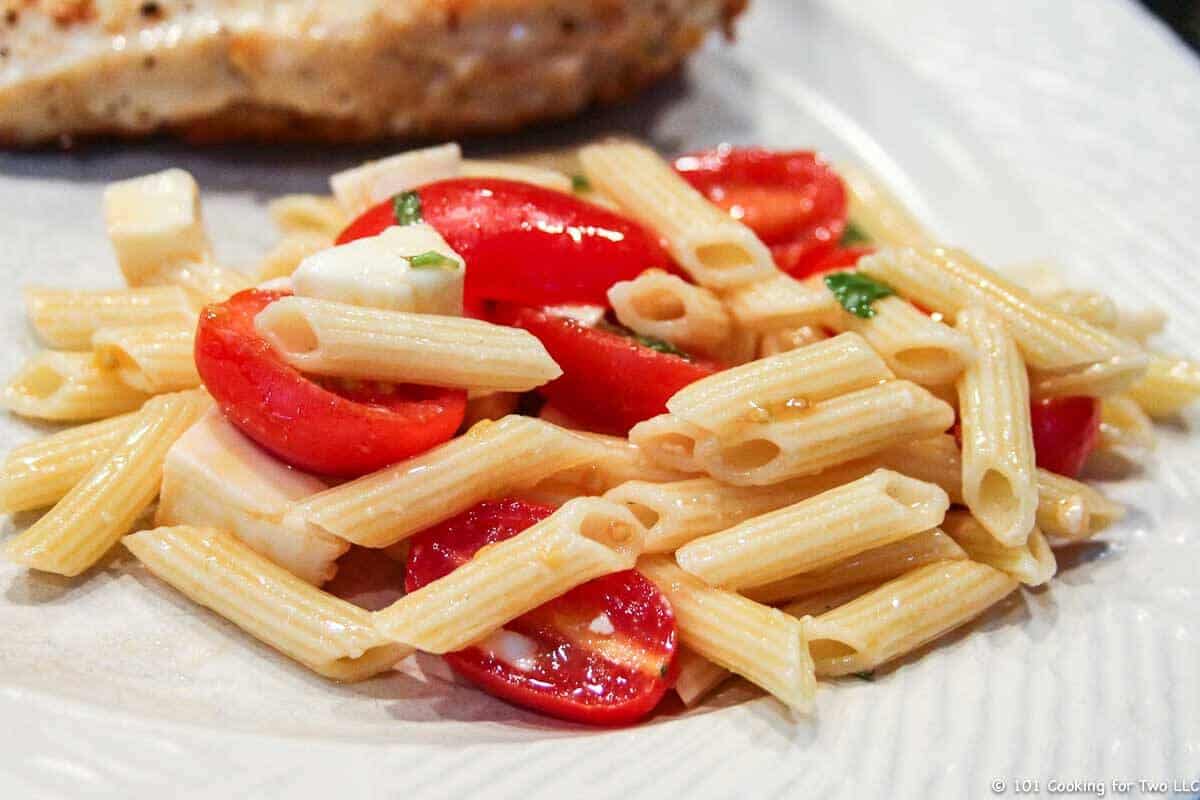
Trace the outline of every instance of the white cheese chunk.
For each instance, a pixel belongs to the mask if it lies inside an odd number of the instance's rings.
[[[181,263],[205,261],[211,256],[211,247],[203,226],[197,183],[190,174],[179,168],[110,184],[105,191],[103,203],[107,232],[126,280],[132,287],[153,283],[159,271]]]
[[[521,634],[501,628],[479,642],[478,646],[486,654],[523,672],[528,672],[534,669],[539,646],[534,640]]]
[[[415,189],[427,183],[459,176],[462,162],[461,148],[456,143],[442,145],[403,153],[334,174],[330,180],[333,193],[340,206],[352,216],[356,216],[372,206],[397,194]]]
[[[220,528],[236,535],[248,546],[303,579],[319,586],[336,572],[336,561],[349,547],[348,543],[310,526],[282,519],[293,502],[327,488],[321,480],[287,466],[256,446],[214,409],[185,433],[170,450],[166,459],[160,502],[156,518],[158,525],[186,525]]]
[[[377,236],[362,239],[316,253],[304,259],[291,278],[297,295],[386,310],[457,316],[462,315],[465,264],[461,256],[454,252],[434,228],[424,222],[410,225],[390,227]],[[446,257],[453,265],[412,267],[411,258],[431,253]]]

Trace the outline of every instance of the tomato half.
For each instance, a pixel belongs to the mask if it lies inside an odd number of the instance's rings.
[[[478,178],[444,180],[418,188],[422,216],[467,263],[464,302],[468,313],[477,313],[485,301],[517,302],[531,305],[584,304],[608,305],[607,290],[616,282],[633,279],[646,269],[659,268],[681,274],[655,234],[628,218],[568,194],[517,181]],[[365,212],[338,237],[339,244],[378,234],[396,221],[391,199]]]
[[[806,271],[809,263],[820,259],[837,248],[846,226],[847,205],[845,188],[839,176],[816,154],[804,151],[776,152],[759,148],[735,148],[726,145],[710,151],[683,156],[675,161],[675,169],[694,187],[716,204],[747,224],[771,249],[782,269],[789,272]]]
[[[803,258],[794,263],[789,260],[789,255],[785,253],[775,253],[776,262],[779,268],[798,280],[802,280],[815,275],[854,268],[860,258],[875,252],[874,247],[850,247],[836,249],[826,253],[817,258]]]
[[[451,438],[463,420],[467,394],[462,390],[421,386],[374,383],[345,383],[330,379],[312,380],[285,362],[254,327],[254,316],[285,293],[253,289],[240,292],[224,302],[206,307],[200,317],[195,346],[195,361],[203,382],[227,418],[253,440],[289,464],[313,473],[354,478],[408,458]]]
[[[1101,401],[1091,397],[1078,396],[1049,398],[1033,402],[1031,406],[1031,418],[1037,465],[1042,468],[1070,477],[1078,476],[1099,441],[1101,418]]]
[[[597,725],[630,724],[652,711],[673,682],[677,634],[672,608],[657,587],[637,572],[630,570],[594,579],[512,621],[483,643],[443,656],[456,672],[486,691],[506,701],[563,719]],[[405,586],[410,593],[452,572],[485,546],[508,539],[549,516],[555,509],[514,500],[488,501],[412,538]]]
[[[554,316],[538,309],[518,306],[500,306],[490,313],[490,318],[502,324],[523,328],[535,335],[563,370],[563,375],[537,390],[560,411],[597,432],[625,435],[634,424],[666,412],[666,401],[681,388],[720,370],[721,366],[711,361],[691,359],[651,349],[630,338],[605,330],[587,327],[572,319]]]

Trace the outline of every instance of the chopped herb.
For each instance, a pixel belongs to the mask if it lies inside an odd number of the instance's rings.
[[[393,205],[395,221],[399,225],[409,225],[423,220],[420,196],[414,190],[397,195],[393,200]]]
[[[872,240],[866,232],[852,221],[848,221],[840,241],[840,247],[851,247],[870,244]]]
[[[589,192],[592,188],[590,182],[584,174],[575,174],[571,176],[572,190],[577,193]]]
[[[835,272],[825,276],[824,281],[838,302],[849,312],[861,318],[868,319],[875,315],[875,311],[871,304],[875,301],[895,294],[894,289],[857,272]]]
[[[412,268],[417,269],[431,269],[454,270],[458,268],[459,263],[455,260],[435,251],[428,251],[409,258],[409,262]]]
[[[669,670],[669,666],[666,662],[660,665],[659,674],[660,672],[660,678],[664,679],[667,677]]]
[[[865,671],[853,673],[854,677],[858,678],[861,680],[869,682],[873,682],[875,678],[875,674],[874,671]]]

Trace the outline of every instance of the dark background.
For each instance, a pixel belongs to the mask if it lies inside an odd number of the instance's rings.
[[[1200,54],[1200,0],[1142,0],[1144,5],[1174,29],[1177,34],[1198,54]]]

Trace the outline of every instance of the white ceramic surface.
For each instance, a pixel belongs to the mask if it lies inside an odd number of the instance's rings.
[[[1129,518],[1100,541],[1061,555],[1062,574],[1050,589],[1018,595],[971,629],[866,683],[852,680],[822,687],[815,717],[793,721],[773,702],[734,686],[696,714],[660,717],[638,729],[598,732],[547,722],[451,682],[433,659],[364,686],[336,687],[317,680],[161,586],[119,556],[86,580],[55,580],[0,565],[0,798],[403,797],[987,797],[992,780],[1035,780],[1188,779],[1200,777],[1200,631],[1195,620],[1200,553],[1199,445],[1186,439],[1186,421],[1168,431],[1151,465],[1108,488],[1132,507]],[[616,128],[643,134],[670,151],[722,142],[819,147],[837,160],[860,161],[887,180],[933,228],[999,264],[1046,255],[1132,304],[1156,302],[1173,312],[1166,345],[1200,357],[1197,218],[1200,213],[1200,66],[1165,30],[1123,0],[1051,0],[969,4],[935,0],[757,0],[734,48],[709,48],[684,75],[627,110],[602,113],[533,137],[474,144],[476,152],[561,144]],[[286,190],[320,190],[324,176],[364,155],[336,150],[189,150],[162,144],[0,156],[0,270],[10,290],[0,297],[0,370],[8,374],[36,346],[21,317],[17,286],[30,283],[107,285],[116,279],[97,210],[104,182],[174,163],[192,170],[205,188],[206,212],[221,254],[230,263],[247,263],[271,241],[262,201]],[[0,421],[0,448],[34,435],[33,426]]]

